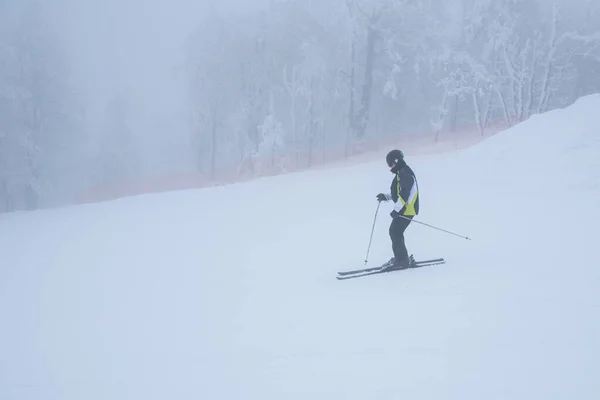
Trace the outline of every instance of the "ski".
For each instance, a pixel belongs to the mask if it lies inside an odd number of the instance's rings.
[[[438,258],[440,259],[429,260],[417,262],[406,268],[402,268],[384,269],[378,266],[376,270],[365,271],[352,274],[341,275],[336,277],[339,280],[343,280],[356,278],[378,274],[392,272],[396,271],[400,271],[423,267],[436,265],[445,264],[445,260],[442,258]]]
[[[369,272],[378,271],[384,268],[385,264],[384,265],[362,269],[347,271],[342,271],[338,272],[339,276],[344,276],[357,274]],[[439,263],[444,261],[444,259],[442,258],[435,258],[437,259],[424,260],[420,261],[416,261],[411,265],[418,265],[428,263]]]

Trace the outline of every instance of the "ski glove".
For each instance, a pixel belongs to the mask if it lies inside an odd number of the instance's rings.
[[[380,193],[377,195],[377,199],[379,202],[384,201],[388,201],[388,199],[386,195],[382,193]]]
[[[390,216],[395,219],[400,217],[401,214],[398,211],[394,210],[390,213]]]

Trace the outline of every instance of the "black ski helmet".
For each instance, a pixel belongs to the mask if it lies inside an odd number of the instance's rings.
[[[400,150],[396,149],[391,151],[387,154],[386,159],[387,165],[391,168],[395,165],[399,163],[399,161],[403,160],[404,158],[403,152]]]

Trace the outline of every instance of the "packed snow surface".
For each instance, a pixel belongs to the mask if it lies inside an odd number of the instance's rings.
[[[588,96],[570,107],[536,116],[465,151],[407,159],[417,174],[421,196],[421,221],[469,237],[471,242],[413,222],[406,232],[409,251],[419,259],[445,257],[447,264],[344,281],[335,280],[336,271],[363,267],[376,207],[375,194],[389,190],[392,175],[382,161],[279,176],[214,188],[132,197],[103,203],[0,216],[0,400],[245,399],[442,399],[446,400],[539,399],[597,399],[600,395],[598,364],[600,357],[600,260],[598,256],[600,212],[600,96]],[[392,203],[382,204],[377,217],[368,266],[386,262],[392,256],[388,234]]]

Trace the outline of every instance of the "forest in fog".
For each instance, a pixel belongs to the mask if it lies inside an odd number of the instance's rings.
[[[475,127],[483,136],[492,125],[510,126],[538,113],[568,105],[583,95],[600,92],[600,3],[596,0],[277,0],[246,1],[176,0],[1,0],[0,5],[0,212],[27,210],[69,203],[76,192],[98,186],[192,170],[212,177],[222,168],[238,168],[241,173],[259,174],[261,168],[289,170],[323,163],[325,153],[335,148],[354,155],[370,142],[409,132],[446,132],[466,126]]]

